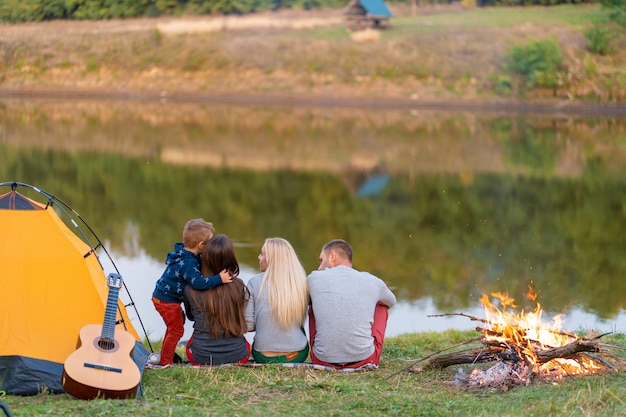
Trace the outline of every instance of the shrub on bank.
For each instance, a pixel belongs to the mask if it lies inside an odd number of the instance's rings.
[[[560,76],[559,72],[563,69],[563,51],[555,38],[547,38],[539,40],[530,40],[526,45],[517,44],[508,49],[504,55],[505,67],[508,71],[517,74],[522,78],[524,86],[528,88],[541,87],[556,89]]]

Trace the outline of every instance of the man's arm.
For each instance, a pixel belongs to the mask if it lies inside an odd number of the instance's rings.
[[[378,303],[384,305],[388,307],[392,307],[396,302],[396,297],[382,280],[381,281],[382,285],[381,292],[380,294]]]

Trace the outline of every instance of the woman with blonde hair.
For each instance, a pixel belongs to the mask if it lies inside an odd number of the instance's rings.
[[[249,331],[256,331],[252,348],[252,354],[256,362],[265,363],[304,362],[309,354],[308,340],[303,327],[307,314],[309,299],[308,285],[305,271],[290,243],[284,239],[275,237],[266,239],[259,254],[260,273],[251,278],[247,285],[250,297],[245,309],[245,315]]]
[[[227,285],[222,285],[206,290],[195,290],[188,284],[183,290],[185,309],[188,318],[194,321],[194,331],[187,345],[186,351],[189,362],[193,365],[219,365],[227,363],[246,363],[250,354],[250,346],[243,335],[247,332],[247,323],[244,315],[244,311],[249,295],[245,285],[242,280],[238,278],[239,266],[231,239],[226,235],[218,234],[206,242],[202,253],[201,264],[201,272],[213,275],[212,271],[218,271],[227,270],[232,277],[232,282]]]

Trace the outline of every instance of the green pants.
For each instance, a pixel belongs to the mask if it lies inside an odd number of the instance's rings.
[[[305,362],[308,356],[309,352],[309,348],[308,343],[303,350],[299,350],[297,356],[287,360],[287,356],[283,355],[279,356],[266,356],[259,352],[254,349],[254,344],[252,347],[252,355],[256,363],[300,363]]]

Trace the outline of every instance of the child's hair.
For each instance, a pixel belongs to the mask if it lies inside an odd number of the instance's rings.
[[[205,242],[212,238],[215,231],[213,224],[202,219],[195,219],[189,220],[186,224],[183,231],[183,243],[185,247],[194,247],[201,242]]]

